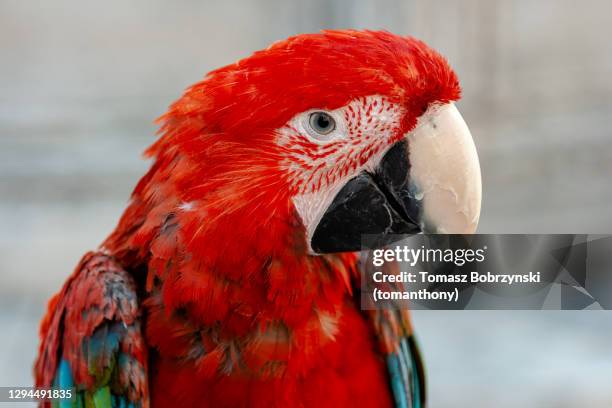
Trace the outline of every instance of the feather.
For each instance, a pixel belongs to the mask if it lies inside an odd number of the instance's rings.
[[[65,359],[62,359],[58,367],[54,384],[55,387],[66,390],[74,390],[75,385],[74,382],[69,364]],[[63,400],[58,402],[58,408],[73,408],[73,403],[69,400]]]
[[[154,163],[137,185],[117,227],[104,242],[100,252],[86,254],[59,294],[52,299],[41,327],[41,344],[35,369],[37,386],[47,386],[61,380],[76,386],[78,405],[149,406],[149,388],[153,406],[295,406],[385,406],[422,407],[426,398],[422,366],[408,321],[396,310],[365,316],[356,303],[358,271],[355,253],[311,256],[308,234],[294,199],[303,192],[331,192],[332,185],[350,178],[416,125],[418,117],[429,105],[457,100],[461,93],[457,77],[444,58],[419,40],[382,31],[330,30],[315,34],[299,35],[277,43],[242,60],[211,72],[191,87],[158,119],[160,137],[145,153]],[[334,143],[315,143],[297,134],[292,119],[313,109],[345,110],[348,136]],[[371,115],[376,109],[388,120],[377,123]],[[140,326],[144,314],[147,324]]]
[[[53,306],[42,328],[43,339],[38,359],[36,363],[37,387],[47,387],[53,384],[63,389],[72,389],[76,395],[73,401],[61,401],[58,406],[110,407],[122,401],[148,406],[148,395],[146,377],[147,356],[139,323],[139,312],[133,280],[107,254],[89,253],[83,259],[58,296],[53,299]],[[60,356],[59,362],[55,356]]]

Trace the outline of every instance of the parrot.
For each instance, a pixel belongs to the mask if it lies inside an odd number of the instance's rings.
[[[423,408],[427,402],[424,364],[407,309],[362,310],[359,303],[364,234],[376,236],[377,245],[388,245],[401,236],[424,233],[473,233],[478,223],[481,201],[481,176],[475,142],[455,103],[462,96],[458,77],[443,56],[418,39],[385,31],[344,29],[296,35],[210,73],[188,88],[158,120],[158,138],[144,153],[153,163],[137,184],[116,227],[97,249],[85,254],[58,293],[50,299],[40,326],[40,345],[34,366],[35,386],[74,389],[73,399],[44,402],[44,406],[105,407],[357,407],[361,406]]]

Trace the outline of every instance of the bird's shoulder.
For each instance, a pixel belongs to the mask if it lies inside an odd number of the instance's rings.
[[[93,403],[97,406],[125,405],[148,406],[147,365],[147,350],[141,329],[141,313],[136,284],[132,276],[122,268],[112,256],[99,252],[90,252],[83,257],[74,272],[68,279],[59,293],[51,299],[40,329],[41,342],[35,368],[36,382],[38,387],[50,387],[73,388],[76,392],[76,397],[83,406]]]

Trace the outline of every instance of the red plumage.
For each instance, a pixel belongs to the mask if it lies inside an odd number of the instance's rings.
[[[136,187],[130,203],[113,234],[102,244],[102,251],[127,272],[135,282],[146,324],[143,337],[149,352],[149,388],[153,405],[210,406],[262,406],[389,406],[392,400],[383,356],[372,326],[360,311],[350,292],[359,278],[355,254],[309,255],[303,227],[290,199],[301,186],[292,184],[279,165],[286,152],[275,141],[275,131],[299,112],[314,108],[335,109],[363,96],[381,95],[404,110],[397,133],[398,138],[415,125],[418,117],[432,103],[456,100],[460,92],[457,78],[444,59],[420,41],[383,32],[329,31],[290,38],[229,66],[214,71],[192,87],[160,118],[162,136],[146,153],[156,161]],[[51,384],[58,353],[63,352],[71,365],[79,366],[79,353],[67,351],[78,338],[91,335],[92,328],[76,334],[65,331],[80,319],[71,308],[80,309],[79,301],[66,296],[72,281],[50,304],[49,314],[41,329],[41,355],[56,355],[49,359],[41,357],[36,368],[38,385]],[[76,380],[88,384],[87,375],[78,374]],[[67,321],[61,334],[58,319]],[[66,314],[58,317],[58,304]],[[72,280],[80,278],[82,265]]]

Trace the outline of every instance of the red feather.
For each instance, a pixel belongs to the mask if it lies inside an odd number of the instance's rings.
[[[352,299],[350,282],[358,279],[355,254],[312,256],[307,251],[304,227],[295,212],[291,198],[296,191],[278,165],[285,151],[275,143],[275,132],[297,113],[314,108],[336,109],[359,97],[381,95],[404,110],[397,138],[411,129],[429,104],[459,99],[458,79],[443,58],[420,41],[383,32],[345,30],[292,37],[236,63],[209,73],[204,80],[191,87],[160,119],[162,136],[145,153],[156,161],[137,186],[127,210],[103,247],[143,285],[146,345],[153,350],[149,382],[154,406],[244,406],[247,400],[251,406],[390,406],[391,400],[384,360],[372,329]],[[43,322],[43,332],[53,344],[53,322]],[[363,163],[374,149],[358,159]]]

